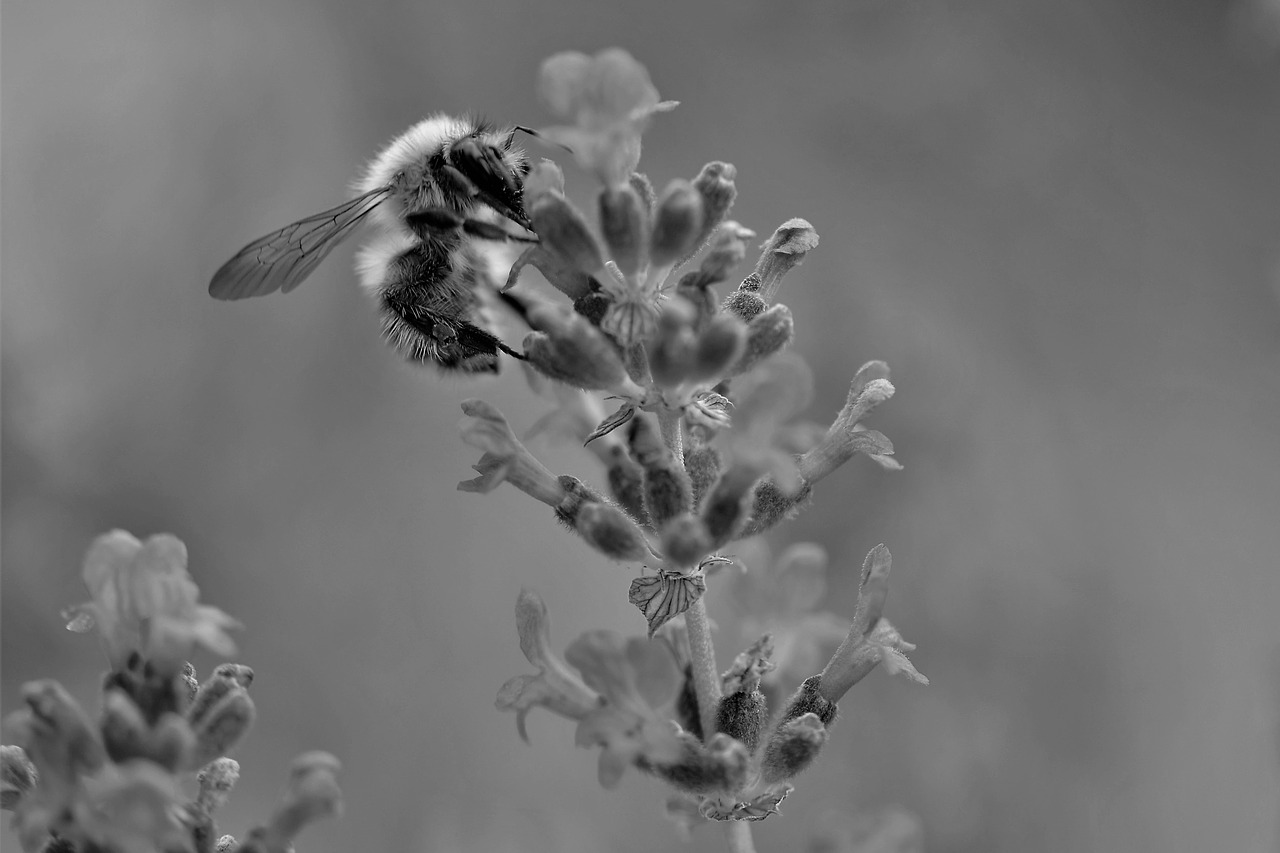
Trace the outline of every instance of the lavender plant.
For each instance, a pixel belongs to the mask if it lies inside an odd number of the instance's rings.
[[[671,787],[665,810],[681,829],[719,821],[736,853],[753,850],[750,825],[773,816],[828,740],[843,696],[876,666],[927,684],[905,655],[912,647],[883,615],[892,556],[883,544],[867,554],[851,619],[813,612],[825,589],[826,556],[816,544],[793,544],[777,561],[743,559],[733,543],[771,531],[811,503],[815,486],[859,453],[890,470],[898,468],[891,440],[864,422],[895,393],[885,363],[871,360],[854,372],[845,404],[827,427],[796,421],[812,397],[809,368],[791,351],[795,320],[778,297],[785,280],[820,242],[805,219],[787,219],[765,240],[753,270],[721,300],[714,288],[730,282],[756,234],[728,217],[736,196],[734,166],[711,161],[691,180],[672,180],[660,194],[638,169],[642,133],[653,116],[676,105],[660,99],[645,69],[620,49],[597,54],[559,53],[541,68],[539,95],[564,122],[537,134],[566,148],[601,185],[591,219],[567,199],[562,169],[547,159],[528,172],[508,219],[530,225],[538,238],[513,262],[504,289],[533,327],[517,352],[432,303],[420,334],[441,364],[472,363],[450,355],[468,333],[464,355],[489,370],[500,351],[520,358],[531,385],[556,403],[535,429],[587,447],[599,464],[598,478],[553,473],[524,445],[499,408],[477,398],[464,402],[463,440],[482,453],[462,491],[487,493],[505,482],[551,508],[551,516],[606,560],[640,566],[626,591],[647,627],[644,637],[588,630],[559,653],[551,642],[548,609],[535,592],[522,590],[515,606],[520,649],[536,671],[510,678],[498,691],[497,708],[515,713],[518,733],[527,740],[527,713],[539,706],[576,723],[577,745],[598,750],[598,781],[610,788],[632,767]],[[301,827],[340,808],[335,759],[321,752],[298,758],[283,803],[241,842],[218,834],[213,819],[239,775],[228,753],[254,720],[248,667],[224,663],[201,685],[186,660],[195,646],[229,657],[234,619],[199,602],[182,543],[166,535],[140,541],[120,530],[97,539],[85,560],[85,578],[94,599],[76,611],[73,630],[99,629],[111,664],[96,725],[56,681],[26,685],[25,707],[5,721],[20,745],[3,747],[4,803],[26,850],[53,853],[113,851],[284,853]],[[397,176],[346,206],[297,223],[247,246],[216,275],[210,292],[227,299],[292,289],[355,223],[399,187]],[[717,660],[706,597],[722,592],[736,603],[752,639],[722,672]],[[488,223],[425,211],[425,249],[458,248],[435,233],[453,228],[488,240],[504,234]],[[902,817],[876,836],[887,847],[916,842],[914,823]],[[313,246],[292,235],[315,220],[335,226]],[[526,267],[538,271],[556,293],[543,294],[527,280]],[[195,799],[184,797],[180,782],[194,772],[200,784]],[[381,288],[384,300],[408,285],[398,278]],[[413,272],[396,261],[396,276]]]
[[[13,813],[12,826],[27,853],[290,853],[294,837],[309,823],[341,811],[337,759],[325,752],[308,752],[294,760],[285,793],[265,823],[250,830],[242,840],[219,833],[214,816],[227,800],[239,776],[239,764],[227,756],[249,731],[257,711],[248,691],[254,670],[238,663],[223,663],[201,683],[188,659],[197,647],[225,657],[237,653],[229,632],[239,624],[220,609],[199,603],[199,590],[187,571],[187,549],[175,536],[156,535],[143,542],[118,529],[95,540],[84,559],[83,576],[92,600],[71,609],[69,629],[79,632],[97,630],[109,660],[98,718],[95,722],[65,688],[53,680],[30,682],[21,689],[25,707],[8,715],[3,723],[17,744],[0,747],[0,805]],[[184,792],[184,783],[194,776],[198,786],[194,799]]]
[[[666,811],[684,829],[709,821],[723,822],[733,851],[752,850],[750,824],[777,814],[797,775],[813,763],[829,737],[842,696],[879,664],[920,684],[928,683],[904,654],[914,648],[883,615],[892,556],[883,544],[872,549],[864,563],[851,621],[809,612],[821,594],[826,557],[812,544],[788,549],[767,593],[737,597],[757,605],[765,631],[722,672],[717,662],[706,599],[728,572],[730,543],[769,531],[807,506],[816,485],[859,453],[889,469],[899,468],[891,441],[864,421],[895,393],[885,363],[871,360],[855,371],[844,406],[826,429],[793,422],[809,401],[809,370],[788,348],[795,334],[792,313],[776,299],[787,277],[819,243],[815,229],[804,219],[785,220],[764,242],[754,269],[722,300],[713,292],[745,258],[753,232],[728,217],[736,195],[734,166],[712,161],[691,180],[674,180],[659,194],[637,169],[643,129],[654,114],[675,106],[660,99],[645,69],[623,51],[559,54],[543,64],[539,85],[542,98],[567,124],[539,131],[572,151],[579,165],[599,179],[595,224],[565,197],[563,172],[548,160],[533,168],[524,186],[524,208],[540,239],[513,264],[506,289],[523,292],[522,270],[533,266],[564,298],[557,302],[527,298],[531,332],[522,345],[530,383],[556,399],[556,409],[538,427],[587,446],[600,464],[602,485],[547,469],[522,443],[499,409],[481,399],[464,402],[463,440],[481,451],[474,479],[458,484],[462,491],[489,492],[505,482],[550,507],[554,518],[607,560],[641,565],[627,593],[647,623],[647,637],[626,638],[611,630],[588,631],[558,654],[550,641],[547,605],[526,589],[516,600],[519,647],[536,671],[507,680],[498,693],[497,708],[515,712],[518,731],[527,740],[526,715],[538,706],[575,722],[578,746],[599,748],[598,781],[611,788],[629,766],[658,778],[674,789]],[[750,567],[755,580],[729,578],[726,587],[761,586],[759,566]],[[814,660],[827,641],[838,646],[823,665]],[[780,681],[794,676],[800,683],[786,699]]]

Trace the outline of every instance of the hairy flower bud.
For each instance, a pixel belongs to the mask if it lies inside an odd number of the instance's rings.
[[[717,729],[743,743],[749,752],[754,752],[758,745],[763,727],[768,717],[768,711],[765,696],[758,690],[736,692],[724,696],[717,712]]]
[[[327,753],[317,751],[303,754],[293,761],[288,789],[266,826],[254,829],[239,850],[249,853],[285,853],[292,849],[291,842],[304,827],[320,819],[340,814],[342,809],[342,797],[336,778],[341,766],[337,759]]]
[[[722,460],[720,452],[712,445],[707,444],[688,450],[685,454],[685,467],[691,483],[695,508],[699,506],[710,488],[720,475]]]
[[[752,490],[760,475],[760,470],[751,465],[736,465],[724,471],[700,505],[699,513],[711,538],[712,548],[717,548],[734,538],[746,523],[752,502]]]
[[[573,527],[588,543],[610,558],[621,561],[636,561],[648,558],[651,554],[646,540],[634,521],[619,508],[605,504],[588,504],[581,509]]]
[[[743,537],[754,536],[769,529],[781,521],[791,516],[811,497],[812,487],[807,483],[802,485],[799,491],[792,492],[784,489],[773,480],[766,479],[756,487],[750,519],[742,532]]]
[[[725,220],[736,198],[736,187],[734,181],[736,174],[736,169],[733,165],[718,161],[713,161],[705,165],[692,183],[701,197],[704,216],[701,228],[693,246],[693,251],[700,247]]]
[[[634,275],[646,258],[649,239],[649,217],[644,202],[635,188],[628,184],[604,188],[599,197],[600,221],[604,239],[611,258],[625,275]]]
[[[647,515],[644,502],[644,475],[643,468],[633,460],[622,446],[614,445],[610,450],[607,462],[607,477],[611,494],[621,507],[640,523],[647,523]]]
[[[84,711],[57,681],[42,680],[24,684],[21,692],[27,707],[11,714],[5,720],[5,728],[12,733],[38,771],[41,785],[57,790],[74,787],[80,776],[95,773],[104,763],[106,758],[104,750]]]
[[[655,215],[650,247],[650,261],[653,268],[668,267],[691,252],[697,247],[704,221],[703,200],[697,189],[687,181],[677,181],[670,184],[659,200]]]
[[[252,699],[244,688],[237,685],[233,687],[201,716],[190,720],[191,727],[195,735],[195,748],[192,759],[193,765],[198,767],[230,752],[248,733],[256,717],[256,710]]]
[[[692,507],[692,486],[684,468],[665,445],[654,417],[646,413],[635,417],[630,435],[632,456],[644,470],[645,504],[648,516],[653,523],[660,527],[672,518],[688,512]]]
[[[756,233],[734,221],[725,221],[718,227],[697,270],[689,274],[688,280],[682,279],[680,286],[700,289],[704,291],[711,285],[727,280],[731,270],[743,261],[746,255],[747,241],[755,237]]]
[[[737,318],[724,313],[711,319],[700,331],[692,361],[687,370],[687,380],[696,383],[709,383],[725,375],[733,364],[739,360],[744,353],[747,345],[748,335],[747,327]]]
[[[781,725],[775,730],[765,748],[761,762],[762,782],[771,785],[791,779],[810,765],[817,756],[828,735],[826,728],[817,714],[808,712]]]
[[[526,337],[524,345],[526,356],[532,365],[551,378],[588,390],[609,390],[625,396],[641,396],[644,392],[630,378],[615,346],[594,326],[580,314],[547,306],[537,306],[529,311],[530,324],[537,330]]]
[[[794,336],[794,322],[790,310],[784,305],[778,304],[754,316],[747,325],[746,341],[742,354],[729,372],[733,375],[738,375],[748,372],[765,360],[779,352],[791,343]]]
[[[685,567],[692,566],[713,549],[713,541],[702,519],[690,513],[685,513],[670,520],[661,530],[663,554],[671,564]]]
[[[602,269],[604,261],[601,251],[582,214],[565,197],[552,193],[542,195],[533,203],[530,218],[542,244],[568,262],[572,267],[585,274],[591,275]]]
[[[725,733],[715,733],[705,746],[689,733],[683,733],[680,738],[681,751],[678,760],[660,765],[641,764],[642,768],[656,773],[673,786],[688,793],[707,794],[719,792],[733,793],[745,786],[750,766],[750,756],[746,746]]]
[[[693,326],[696,315],[694,307],[681,297],[669,301],[664,305],[659,318],[657,334],[648,349],[649,366],[653,379],[660,387],[675,388],[685,381],[694,363],[699,342]]]
[[[565,475],[558,478],[564,497],[556,509],[557,518],[579,534],[596,549],[616,560],[629,561],[647,559],[651,554],[647,540],[635,521],[622,510],[608,502],[576,478]]]

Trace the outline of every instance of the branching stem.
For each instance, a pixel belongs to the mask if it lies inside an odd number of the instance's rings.
[[[704,741],[716,733],[718,709],[722,695],[721,681],[716,662],[704,592],[684,613],[690,644],[694,683]],[[683,468],[683,451],[681,413],[677,410],[663,410],[658,413],[660,429],[665,445],[673,454],[679,465]],[[731,820],[724,823],[730,853],[755,853],[751,828],[748,822]]]

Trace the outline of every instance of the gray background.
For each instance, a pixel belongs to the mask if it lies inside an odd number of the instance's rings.
[[[63,632],[59,610],[84,598],[78,563],[92,536],[112,527],[182,536],[206,599],[243,619],[242,659],[256,668],[260,722],[238,755],[244,774],[223,824],[238,835],[270,809],[293,753],[327,747],[345,761],[346,817],[303,835],[300,851],[686,850],[658,815],[664,788],[634,773],[613,793],[596,786],[593,754],[573,748],[569,723],[535,712],[527,748],[491,702],[500,683],[526,669],[510,613],[521,585],[544,595],[560,647],[590,626],[642,631],[622,569],[605,565],[511,488],[482,498],[453,491],[475,455],[456,436],[460,399],[481,393],[526,429],[543,410],[514,370],[482,386],[409,368],[381,344],[343,247],[295,295],[219,305],[204,292],[212,271],[249,238],[340,201],[363,159],[426,112],[472,110],[534,126],[550,119],[532,95],[537,64],[554,51],[623,45],[648,65],[661,94],[683,105],[653,124],[643,165],[659,185],[719,158],[739,167],[737,218],[762,234],[796,214],[814,222],[823,244],[783,290],[819,384],[812,419],[832,416],[858,363],[886,358],[900,393],[876,418],[908,468],[890,476],[859,460],[819,487],[815,507],[773,540],[823,542],[837,567],[828,606],[851,614],[856,565],[874,543],[888,542],[896,560],[889,615],[920,648],[912,657],[934,683],[924,690],[877,673],[851,695],[831,746],[757,838],[761,851],[796,849],[811,826],[829,816],[899,804],[921,815],[931,851],[1276,851],[1280,644],[1280,68],[1256,0],[1233,4],[1178,0],[649,3],[552,2],[322,3],[6,2],[3,24],[3,710],[14,710],[21,682],[53,674],[91,706],[101,661],[91,639]],[[584,454],[552,454],[556,469],[596,476]],[[569,169],[570,192],[589,205],[590,179]],[[722,849],[718,833],[700,832],[695,848]]]

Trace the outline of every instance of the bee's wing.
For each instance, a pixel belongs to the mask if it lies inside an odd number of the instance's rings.
[[[250,243],[223,265],[214,276],[209,286],[209,294],[217,299],[232,300],[265,295],[279,290],[286,293],[297,287],[342,239],[393,191],[391,186],[383,186],[357,197],[331,209],[300,220]]]

